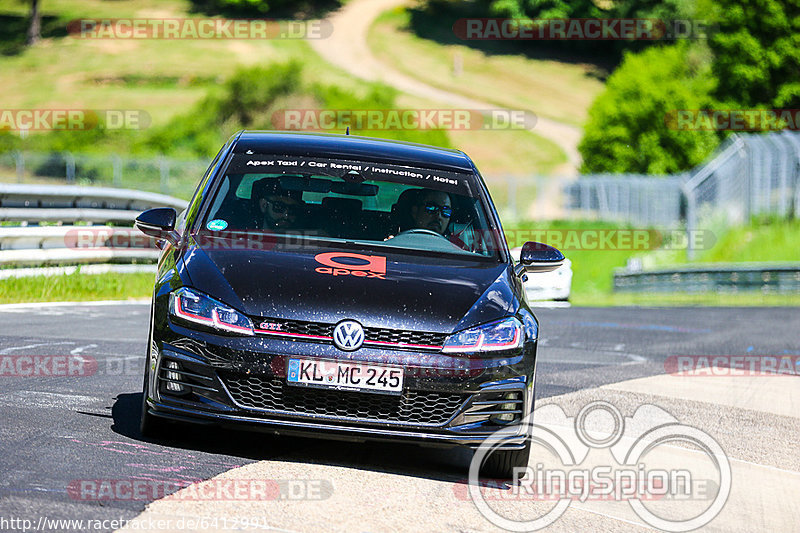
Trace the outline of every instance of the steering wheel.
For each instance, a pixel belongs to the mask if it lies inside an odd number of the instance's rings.
[[[398,233],[397,237],[404,235],[420,234],[429,235],[435,236],[447,240],[447,238],[435,231],[423,228],[415,228],[407,230]]]

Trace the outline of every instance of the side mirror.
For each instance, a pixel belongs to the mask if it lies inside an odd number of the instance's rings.
[[[519,275],[527,273],[541,273],[553,271],[561,267],[565,259],[564,253],[553,247],[539,242],[529,241],[524,244],[521,250],[519,263],[514,271]]]
[[[135,227],[147,235],[159,239],[166,240],[177,247],[180,240],[180,236],[175,230],[175,226],[177,214],[174,208],[154,208],[143,212],[135,220]]]

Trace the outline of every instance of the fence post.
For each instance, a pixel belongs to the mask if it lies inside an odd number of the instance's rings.
[[[579,180],[580,192],[580,208],[583,212],[582,216],[587,217],[590,210],[590,196],[589,185],[588,180]]]
[[[169,177],[169,161],[163,156],[159,158],[160,180],[160,184],[161,192],[165,194],[169,194],[169,187],[168,183]]]
[[[76,165],[74,155],[70,152],[64,152],[65,163],[66,167],[66,181],[71,184],[75,182],[75,177]]]
[[[786,218],[790,211],[791,197],[789,190],[791,186],[789,181],[791,160],[791,145],[779,134],[774,137],[774,144],[778,149],[780,155],[779,160],[778,186],[779,190],[778,199],[778,213],[781,218]]]
[[[116,187],[121,186],[122,176],[122,162],[120,156],[116,154],[112,154],[111,158],[112,162],[113,173],[112,184]]]
[[[686,181],[681,184],[681,190],[686,199],[687,210],[686,217],[687,249],[687,259],[692,262],[695,258],[695,252],[693,244],[694,241],[693,236],[696,229],[697,219],[697,211],[696,200],[694,190],[690,189],[686,186]]]
[[[517,195],[517,178],[514,176],[507,176],[508,195],[508,199],[510,211],[515,220],[519,218],[518,214]]]
[[[15,161],[15,165],[17,177],[17,181],[21,184],[24,180],[25,164],[24,155],[22,151],[14,151],[13,156]]]

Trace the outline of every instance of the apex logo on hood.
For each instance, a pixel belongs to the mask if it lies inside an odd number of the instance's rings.
[[[358,277],[385,279],[386,269],[386,256],[370,256],[361,254],[344,252],[327,252],[318,254],[313,258],[319,263],[326,266],[322,267],[318,267],[314,270],[318,273],[336,276],[350,275]],[[343,258],[356,260],[356,264],[344,263],[339,260]]]

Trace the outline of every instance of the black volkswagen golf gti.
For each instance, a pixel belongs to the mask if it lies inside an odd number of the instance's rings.
[[[141,424],[143,434],[155,436],[176,421],[253,427],[279,433],[356,439],[387,439],[475,447],[498,429],[515,427],[533,409],[538,323],[524,297],[523,277],[558,268],[564,256],[556,249],[533,242],[524,245],[519,266],[511,260],[497,213],[475,165],[463,152],[420,145],[352,136],[270,132],[240,132],[227,142],[213,161],[184,213],[163,207],[143,212],[135,225],[162,245],[152,305]],[[526,430],[512,431],[484,463],[484,472],[507,476],[513,467],[527,465],[531,445]]]

